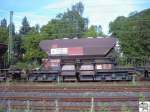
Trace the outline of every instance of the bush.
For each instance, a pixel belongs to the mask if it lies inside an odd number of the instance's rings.
[[[16,68],[20,69],[29,70],[37,68],[41,68],[41,66],[36,62],[31,63],[23,62],[19,62],[15,64]]]

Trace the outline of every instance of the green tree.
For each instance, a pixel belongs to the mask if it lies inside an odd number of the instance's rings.
[[[88,19],[83,17],[82,16],[83,10],[84,12],[84,7],[82,3],[78,3],[74,5],[73,5],[71,10],[68,9],[67,12],[61,13],[57,15],[55,19],[53,19],[46,25],[41,28],[41,31],[46,33],[48,34],[50,38],[60,38],[69,37],[67,38],[79,37],[79,38],[83,36],[83,32],[84,32],[88,25]]]
[[[36,25],[31,27],[30,30],[30,32],[35,32],[40,33],[40,27],[37,23]]]
[[[87,37],[97,37],[97,35],[96,26],[92,25],[85,33],[84,36]]]
[[[60,20],[52,19],[53,20],[49,21],[47,25],[45,25],[41,28],[41,32],[44,33],[46,33],[49,37],[49,39],[59,38],[63,38],[64,36],[63,37],[64,33],[63,30],[64,32],[63,25]]]
[[[30,33],[31,28],[28,21],[26,16],[25,16],[22,21],[22,26],[20,30],[20,34],[24,35],[28,33],[29,31]]]
[[[76,4],[72,6],[72,11],[74,11],[78,12],[78,15],[79,13],[81,17],[82,16],[84,11],[84,6],[82,2],[80,2],[76,3]]]
[[[7,43],[8,39],[8,30],[1,27],[0,28],[0,42],[7,44],[8,42]]]
[[[36,32],[40,32],[40,28],[39,24],[36,24],[35,26],[35,30]]]
[[[5,43],[6,45],[8,38],[8,33],[7,26],[7,22],[5,18],[2,20],[1,19],[0,30],[0,42]]]
[[[102,30],[102,26],[100,24],[98,27],[97,25],[97,30],[98,36],[104,36],[104,34]]]
[[[5,18],[1,20],[1,27],[6,29],[7,27],[7,20]]]
[[[114,37],[118,38],[121,49],[125,56],[129,56],[130,57],[132,56],[137,57],[146,56],[150,56],[150,34],[150,21],[149,23],[150,17],[150,9],[149,9],[142,11],[138,13],[133,13],[128,17],[122,17],[124,16],[119,17],[114,21],[110,23],[110,32]]]
[[[67,13],[64,13],[64,15],[62,19],[63,23],[64,21],[64,26],[65,30],[64,28],[65,32],[69,35],[66,35],[71,38],[75,37],[75,36],[80,38],[81,37],[82,37],[85,27],[84,22],[84,18],[81,16],[80,15],[78,12],[74,11],[69,11],[69,9]]]
[[[88,18],[84,18],[84,30],[85,32],[88,28],[88,24],[89,22]]]
[[[29,33],[28,34],[23,36],[22,39],[22,44],[21,48],[24,49],[24,55],[23,60],[27,62],[34,63],[32,62],[36,61],[40,62],[41,58],[42,58],[47,54],[45,54],[40,50],[39,45],[40,41],[48,38],[47,35],[43,34],[44,33],[31,32]]]
[[[88,29],[87,30],[84,34],[84,37],[94,37],[103,36],[105,34],[103,34],[101,25],[97,26],[95,25],[93,25]]]

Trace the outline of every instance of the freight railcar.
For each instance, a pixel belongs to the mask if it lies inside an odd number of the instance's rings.
[[[43,62],[43,68],[40,70],[32,71],[29,76],[28,79],[32,81],[54,81],[58,80],[65,81],[92,81],[90,82],[97,81],[105,81],[132,80],[132,75],[135,71],[131,68],[124,68],[118,67],[116,61],[115,57],[115,53],[116,39],[111,37],[107,37],[103,38],[92,38],[72,39],[65,39],[45,40],[41,41],[39,45],[42,50],[48,54],[48,58],[42,60]]]

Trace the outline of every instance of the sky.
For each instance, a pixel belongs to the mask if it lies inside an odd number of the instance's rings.
[[[25,15],[27,17],[29,22],[31,26],[35,26],[33,25],[38,24],[41,26],[47,24],[53,17],[54,19],[57,14],[67,11],[68,8],[71,8],[71,6],[80,1],[84,4],[84,8],[85,7],[83,16],[89,19],[89,26],[92,25],[101,25],[105,34],[108,34],[109,28],[109,23],[119,16],[128,16],[130,12],[136,11],[140,12],[139,11],[149,8],[150,8],[150,0],[0,0],[0,20],[4,18],[6,18],[9,23],[9,12],[12,11],[14,12],[13,19],[14,24],[15,22],[16,31],[19,31],[21,25],[22,19]]]

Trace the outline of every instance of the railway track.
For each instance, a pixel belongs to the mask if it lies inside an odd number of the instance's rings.
[[[25,101],[29,101],[27,100],[32,101],[52,101],[59,100],[61,102],[90,102],[91,100],[91,98],[68,98],[66,97],[62,98],[58,98],[42,96],[38,97],[22,96],[17,96],[19,97],[15,96],[2,96],[4,97],[0,97],[0,100],[10,100]],[[139,101],[139,97],[104,97],[106,98],[102,97],[104,98],[94,98],[94,102],[108,102],[123,101]],[[150,97],[146,97],[146,100],[150,100]]]
[[[81,106],[83,107],[79,106],[64,106],[59,108],[59,112],[75,112],[73,111],[78,112],[76,111],[81,112],[90,112],[91,108],[90,106]],[[126,112],[124,111],[123,111],[122,107],[118,106],[114,107],[109,106],[105,107],[96,106],[92,109],[94,110],[93,112],[97,111],[98,112],[102,111],[103,112]],[[56,110],[56,108],[55,107],[47,106],[33,106],[31,105],[33,108],[28,109],[34,111],[32,112],[36,111],[35,112],[39,111],[39,112],[43,111],[44,108],[44,111],[48,112],[52,112],[50,111],[55,112]],[[11,105],[11,108],[23,110],[27,108],[27,106],[25,105]],[[138,112],[138,106],[129,106],[128,109],[129,107],[131,111],[132,109],[132,112]],[[128,110],[127,108],[126,111]]]
[[[129,109],[133,112],[137,112],[138,110],[138,104],[142,97],[137,95],[143,92],[143,96],[142,99],[148,101],[150,101],[150,90],[149,86],[143,86],[145,85],[139,86],[102,86],[98,85],[92,86],[82,85],[81,87],[77,86],[57,86],[59,87],[54,86],[26,85],[0,85],[0,108],[7,110],[8,108],[20,110],[30,109],[33,112],[40,112],[44,110],[44,112],[53,112],[57,110],[57,112],[82,112],[89,111],[93,108],[93,111],[116,112],[126,112],[122,110],[125,109]]]
[[[65,89],[27,89],[23,90],[19,89],[8,89],[3,92],[46,92],[57,93],[61,93],[59,92],[64,93],[75,93],[73,92],[77,93],[92,92],[103,92],[101,91],[106,92],[121,92],[119,91],[124,92],[150,92],[150,88],[141,88],[135,89],[137,88],[133,89],[124,88],[126,89],[124,89],[120,88],[122,89],[117,88],[109,89],[110,88],[104,89],[69,89],[63,88]],[[3,91],[5,89],[1,88],[0,89],[1,90]]]
[[[59,103],[57,107],[62,111],[78,111],[82,110],[83,111],[87,111],[91,109],[91,100],[92,102],[91,98],[58,98],[40,97],[1,97],[0,99],[3,100],[8,101],[13,103],[9,106],[13,109],[25,109],[27,108],[27,104],[26,103],[20,104],[22,103],[15,103],[15,101],[19,101],[21,102],[26,101],[30,101],[30,103],[29,107],[32,111],[32,109],[37,110],[55,110],[56,108],[55,101],[58,101]],[[121,102],[126,102],[127,105],[129,101],[133,103],[137,103],[139,100],[139,98],[137,97],[111,97],[109,98],[94,98],[93,101],[93,110],[97,110],[98,111],[103,110],[107,110],[113,112],[117,112],[121,111],[122,107],[122,106],[118,104],[118,105],[113,106],[109,105],[110,102],[114,103]],[[131,108],[130,109],[135,112],[138,110],[138,105],[128,105],[127,108]],[[3,103],[3,106],[1,103],[0,106],[3,108],[7,108],[8,106],[8,104],[7,103]],[[106,102],[105,103],[105,104],[108,103],[107,105],[102,105],[102,104],[98,106],[98,103]],[[81,103],[82,105],[77,104],[75,103]],[[149,100],[150,100],[150,97],[146,98]],[[84,105],[82,104],[87,104],[88,102],[88,105]],[[39,104],[36,102],[40,102]],[[69,104],[66,104],[67,103]],[[76,105],[78,106],[75,106]]]

